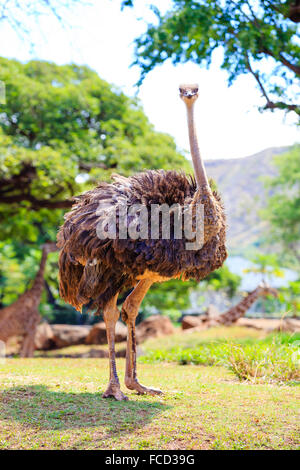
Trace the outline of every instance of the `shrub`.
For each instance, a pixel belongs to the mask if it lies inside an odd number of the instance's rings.
[[[250,338],[228,342],[227,340],[206,341],[193,348],[172,347],[169,349],[159,349],[149,350],[145,355],[140,358],[140,361],[145,363],[168,362],[175,362],[183,365],[187,364],[202,365],[218,365],[227,367],[241,380],[247,380],[254,383],[271,381],[283,382],[296,381],[300,379],[299,363],[300,361],[299,354],[300,334],[290,335],[286,333],[272,334],[261,340]]]

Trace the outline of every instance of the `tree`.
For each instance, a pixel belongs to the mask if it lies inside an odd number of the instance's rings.
[[[209,274],[205,280],[215,291],[220,290],[224,291],[229,298],[232,298],[236,293],[239,287],[241,282],[241,278],[239,275],[232,273],[229,269],[226,264],[219,269]]]
[[[274,162],[278,169],[278,175],[273,178],[269,178],[265,183],[266,187],[277,191],[269,197],[266,208],[261,214],[264,219],[268,221],[270,230],[269,237],[273,242],[277,242],[281,248],[286,259],[288,256],[292,266],[300,271],[300,176],[300,145],[295,145],[286,155],[275,157]]]
[[[109,180],[112,172],[128,175],[146,168],[169,168],[190,170],[190,163],[177,151],[174,141],[170,136],[154,131],[137,100],[129,98],[98,77],[91,69],[74,65],[62,66],[40,61],[33,61],[23,64],[17,61],[0,58],[0,78],[6,85],[6,103],[0,105],[0,241],[1,245],[0,288],[0,302],[4,305],[11,303],[23,291],[34,276],[40,258],[39,245],[48,240],[55,240],[57,231],[63,220],[63,212],[71,206],[73,196],[91,188],[100,180]],[[59,304],[57,284],[57,267],[52,266],[52,270],[48,270],[46,277],[50,290]],[[47,296],[45,292],[42,307],[46,313]]]
[[[141,69],[140,85],[148,73],[156,66],[171,58],[173,64],[191,61],[197,64],[210,65],[214,50],[221,47],[223,51],[223,59],[222,68],[228,71],[229,86],[240,74],[250,74],[254,79],[265,101],[264,110],[279,109],[300,114],[299,104],[295,101],[296,89],[300,75],[300,48],[297,39],[297,23],[300,19],[299,0],[173,0],[172,8],[162,16],[157,7],[152,7],[157,19],[157,24],[149,24],[146,32],[136,39],[136,63]],[[134,1],[123,1],[122,6],[133,6]]]
[[[260,274],[263,281],[269,282],[272,276],[281,277],[285,277],[280,267],[277,254],[265,254],[257,253],[251,260],[254,264],[250,268],[244,269],[244,273],[251,273]]]
[[[89,4],[89,0],[23,0],[20,2],[17,0],[2,0],[0,3],[0,23],[4,25],[6,24],[15,31],[22,40],[28,40],[32,48],[35,45],[31,43],[30,34],[32,25],[32,21],[38,22],[41,16],[51,17],[55,18],[62,27],[70,27],[65,20],[65,13],[70,10],[75,6],[79,4]]]
[[[284,305],[285,311],[293,316],[299,317],[300,313],[300,280],[296,281],[290,282],[288,286],[289,287],[281,288],[279,294],[279,298],[280,302]]]
[[[86,67],[71,66],[59,66],[47,62],[33,61],[23,64],[19,62],[1,58],[0,63],[0,79],[5,83],[7,100],[0,108],[0,208],[2,216],[6,222],[2,229],[0,238],[5,239],[11,235],[34,242],[42,224],[45,232],[51,235],[51,227],[57,228],[61,222],[62,210],[72,206],[71,197],[95,185],[99,179],[108,181],[112,172],[120,172],[127,175],[145,168],[161,168],[165,167],[190,170],[189,162],[176,150],[174,142],[170,136],[155,132],[143,112],[137,100],[130,99],[99,78],[96,73]]]

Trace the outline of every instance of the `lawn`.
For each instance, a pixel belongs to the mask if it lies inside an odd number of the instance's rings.
[[[218,327],[206,331],[181,334],[180,333],[164,338],[155,338],[147,341],[143,346],[141,362],[146,363],[169,362],[183,365],[187,364],[211,366],[215,365],[224,366],[234,372],[239,379],[257,383],[276,382],[294,385],[300,382],[300,370],[299,366],[300,360],[300,333],[275,332],[267,334],[257,330],[250,330],[244,327]]]
[[[107,383],[108,367],[107,359],[81,358],[60,358],[8,359],[1,366],[0,449],[193,449],[296,449],[299,444],[299,433],[297,412],[299,403],[299,390],[294,382],[283,383],[279,382],[253,383],[241,380],[229,369],[223,366],[181,365],[171,362],[147,363],[144,359],[149,351],[164,347],[171,350],[176,342],[181,347],[196,348],[200,341],[199,333],[152,340],[142,345],[145,355],[140,358],[138,370],[141,383],[164,389],[165,395],[157,397],[140,396],[128,391],[129,402],[117,402],[112,399],[102,399],[101,395]],[[247,334],[232,328],[228,337],[247,341],[262,335],[255,331]],[[221,330],[201,333],[201,342],[222,337]],[[120,378],[124,373],[124,359],[118,359],[118,367]]]

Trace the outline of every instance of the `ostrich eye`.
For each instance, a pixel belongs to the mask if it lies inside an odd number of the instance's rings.
[[[198,91],[198,88],[196,88],[192,91],[195,93],[199,92]]]
[[[179,88],[180,93],[183,93],[183,89],[181,88]]]

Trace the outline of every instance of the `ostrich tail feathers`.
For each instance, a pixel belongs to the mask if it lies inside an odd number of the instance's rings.
[[[63,249],[60,254],[59,261],[59,289],[60,295],[65,301],[69,303],[77,310],[81,312],[83,303],[80,303],[77,298],[78,288],[78,284],[79,284],[83,274],[84,266],[78,263],[73,263],[66,252]]]

